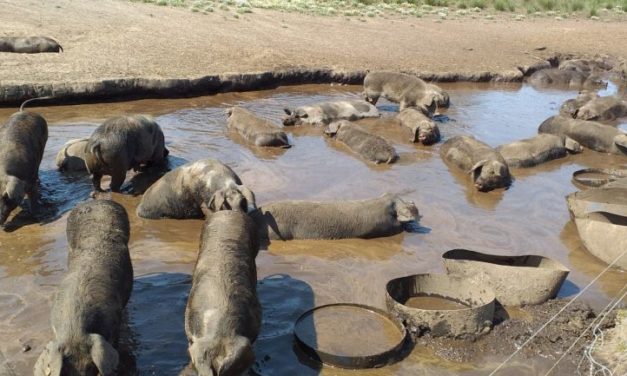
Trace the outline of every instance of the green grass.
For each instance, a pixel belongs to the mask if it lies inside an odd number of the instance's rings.
[[[360,17],[360,19],[376,17],[386,17],[390,15],[415,16],[419,17],[426,16],[436,17],[441,11],[455,13],[455,10],[468,10],[460,15],[469,16],[478,13],[482,13],[481,18],[492,11],[521,13],[525,11],[530,15],[550,16],[563,15],[578,17],[584,17],[601,16],[605,17],[622,16],[627,12],[627,0],[128,0],[138,2],[151,3],[156,5],[188,8],[192,12],[212,12],[217,9],[241,15],[253,12],[254,8],[275,10],[327,16]]]

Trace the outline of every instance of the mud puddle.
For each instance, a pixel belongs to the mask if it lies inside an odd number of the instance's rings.
[[[440,144],[428,148],[408,143],[408,135],[391,118],[398,106],[381,102],[384,118],[360,123],[389,139],[401,154],[399,163],[389,166],[369,166],[315,128],[301,128],[288,131],[293,148],[278,151],[249,148],[225,132],[224,108],[237,103],[275,122],[282,117],[284,107],[358,96],[359,86],[311,85],[248,93],[236,93],[189,99],[140,101],[93,105],[34,108],[50,121],[50,134],[41,168],[42,194],[47,215],[40,224],[20,218],[13,232],[0,232],[0,352],[0,374],[28,374],[45,343],[52,337],[48,318],[52,296],[66,268],[65,220],[68,212],[76,203],[88,199],[91,186],[87,176],[62,177],[54,168],[54,156],[67,139],[88,136],[103,118],[126,113],[146,113],[154,115],[164,131],[173,167],[199,158],[216,158],[230,165],[255,192],[259,203],[284,199],[363,199],[389,191],[402,193],[419,207],[422,218],[416,231],[382,239],[364,240],[275,242],[258,256],[259,292],[264,310],[264,325],[256,346],[259,372],[265,375],[346,375],[351,371],[305,366],[292,349],[291,323],[304,311],[317,305],[339,302],[352,302],[384,308],[385,284],[389,279],[417,273],[444,272],[440,254],[454,248],[518,255],[538,254],[557,259],[572,271],[559,296],[573,296],[606,267],[584,249],[569,218],[564,197],[577,189],[571,182],[571,173],[582,168],[613,168],[627,164],[627,158],[588,152],[530,169],[513,171],[515,180],[510,190],[476,193],[465,174],[449,170],[438,155]],[[171,376],[187,365],[186,342],[182,317],[198,245],[201,221],[143,220],[134,215],[140,197],[114,194],[112,198],[127,208],[131,221],[131,252],[137,280],[128,310],[128,373]],[[539,91],[520,85],[442,84],[451,94],[452,107],[437,118],[444,139],[459,134],[471,134],[493,146],[536,135],[538,124],[558,111],[561,102],[577,95],[574,91]],[[477,353],[476,359],[460,362],[445,360],[431,349],[419,346],[403,361],[387,368],[361,372],[375,375],[484,374],[504,359]],[[610,270],[581,297],[595,307],[603,307],[627,281],[627,274]],[[548,370],[553,360],[536,355],[530,359],[516,357],[505,374],[533,375]],[[1,109],[0,119],[5,119],[13,111]],[[24,344],[33,348],[27,352],[21,352]]]

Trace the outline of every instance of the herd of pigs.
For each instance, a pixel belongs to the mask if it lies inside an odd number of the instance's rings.
[[[261,309],[256,294],[256,257],[262,240],[371,238],[401,233],[404,223],[418,220],[418,210],[414,204],[390,193],[372,199],[338,202],[280,201],[257,207],[253,191],[246,187],[231,168],[216,160],[207,159],[188,163],[166,173],[145,192],[137,209],[137,215],[144,218],[205,218],[185,316],[185,331],[188,339],[191,364],[199,375],[239,375],[246,371],[255,360],[252,345],[260,331]],[[128,247],[130,229],[128,215],[122,206],[110,200],[94,200],[75,206],[67,220],[67,235],[69,247],[68,272],[58,288],[51,314],[54,339],[47,344],[34,366],[35,375],[113,375],[118,365],[117,343],[122,313],[132,291],[133,273]],[[536,137],[493,148],[471,136],[456,136],[445,141],[440,148],[441,157],[449,164],[467,172],[479,192],[509,186],[511,180],[510,167],[530,167],[586,149],[627,155],[627,135],[615,127],[598,122],[627,115],[627,102],[619,96],[599,97],[594,92],[582,91],[578,97],[563,104],[559,114],[543,122]],[[400,104],[398,119],[411,133],[411,141],[430,146],[440,141],[440,132],[432,117],[437,109],[449,106],[449,95],[437,86],[410,75],[387,72],[369,72],[364,81],[363,99],[331,102],[285,110],[284,126],[315,125],[325,126],[325,133],[343,143],[361,158],[374,163],[392,163],[399,158],[393,147],[383,138],[367,131],[352,121],[380,115],[375,105],[380,97]],[[87,139],[69,140],[58,154],[56,164],[62,172],[85,171],[91,175],[95,197],[102,191],[101,178],[106,175],[111,176],[110,191],[119,192],[129,170],[165,170],[168,156],[163,131],[152,118],[140,114],[107,119]],[[25,103],[0,129],[0,225],[4,223],[28,195],[28,210],[36,214],[38,198],[38,172],[48,135],[47,122],[41,115],[23,110]],[[227,128],[236,132],[252,145],[267,147],[289,147],[288,138],[282,128],[240,107],[227,110]],[[603,67],[591,60],[570,60],[561,68],[539,70],[530,77],[530,81],[571,85],[594,86]]]

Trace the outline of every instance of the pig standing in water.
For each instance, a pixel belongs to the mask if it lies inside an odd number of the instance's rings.
[[[360,155],[364,158],[377,164],[382,163],[393,163],[398,159],[398,155],[392,146],[383,138],[372,134],[355,124],[345,120],[332,122],[325,131],[325,133],[348,146],[354,152]]]
[[[74,139],[66,142],[62,148],[58,153],[55,161],[56,165],[61,172],[73,172],[86,171],[85,158],[86,154],[85,151],[88,141],[87,137],[80,139]]]
[[[21,111],[12,115],[0,129],[0,225],[4,225],[12,211],[20,205],[24,199],[25,195],[28,195],[31,215],[36,212],[38,205],[38,173],[48,136],[47,122],[43,117],[35,113]]]
[[[129,240],[129,222],[125,209],[120,205],[110,200],[97,200],[78,205],[70,214],[67,223],[67,236],[69,248],[68,261],[68,273],[59,286],[52,309],[51,318],[54,340],[48,343],[36,363],[34,369],[35,376],[65,375],[97,376],[114,376],[120,359],[116,350],[123,311],[129,299],[133,284],[133,270],[127,245]]]
[[[518,168],[532,167],[548,161],[564,157],[569,153],[578,153],[582,151],[581,145],[577,142],[567,137],[562,137],[549,134],[540,134],[535,137],[518,141],[497,147],[497,151],[503,156],[509,167]]]
[[[34,36],[30,37],[0,37],[0,52],[27,53],[38,53],[61,52],[63,49],[60,44],[51,38],[40,36]]]
[[[387,72],[369,72],[364,79],[364,91],[362,95],[364,99],[374,105],[382,97],[392,102],[400,103],[400,111],[407,107],[429,107],[436,102],[434,88],[421,79],[415,76],[401,73]],[[446,99],[442,96],[439,100],[443,105]]]
[[[185,314],[185,331],[188,339],[191,362],[199,376],[233,376],[242,375],[254,363],[255,357],[252,346],[259,332],[261,324],[261,307],[256,294],[257,273],[255,259],[259,250],[258,237],[254,223],[248,215],[239,211],[223,210],[214,213],[207,219],[203,227],[199,252],[193,275],[193,280]]]
[[[486,192],[497,188],[506,187],[511,183],[511,177],[508,165],[500,153],[484,143],[470,136],[456,136],[443,143],[440,152],[444,160],[471,174],[475,186],[479,191]]]
[[[595,122],[570,118],[562,116],[553,116],[544,121],[539,127],[538,132],[551,134],[568,137],[578,142],[584,147],[601,152],[627,155],[627,135],[619,129],[615,127]]]
[[[278,147],[282,147],[286,148],[290,147],[286,133],[269,121],[259,118],[249,111],[240,107],[234,107],[227,110],[228,119],[227,124],[227,129],[233,129],[249,142],[257,146]]]
[[[364,118],[379,117],[380,114],[374,105],[360,100],[352,100],[348,101],[325,102],[309,106],[300,106],[293,110],[287,109],[283,109],[287,115],[283,120],[283,124],[287,126],[308,124],[309,125],[326,125],[336,120],[350,120],[352,121]]]
[[[162,177],[145,192],[137,209],[137,215],[143,218],[156,219],[165,218],[186,219],[203,217],[203,204],[212,211],[227,208],[234,210],[241,204],[241,209],[246,213],[248,204],[255,207],[255,198],[253,192],[243,185],[236,173],[229,167],[216,160],[207,159],[185,164],[169,172]],[[236,202],[241,194],[245,199]]]
[[[314,201],[280,201],[264,205],[250,214],[257,225],[262,240],[322,239],[373,238],[393,235],[402,232],[402,224],[410,222],[415,222],[419,216],[418,210],[412,201],[406,202],[396,195],[388,193],[376,198],[363,200],[318,202]]]
[[[168,152],[165,146],[163,133],[160,127],[152,118],[141,115],[114,117],[107,120],[95,130],[89,139],[85,151],[85,160],[87,169],[91,175],[95,191],[102,192],[101,181],[103,175],[111,175],[110,187],[112,192],[118,192],[126,177],[126,172],[132,168],[137,170],[143,165],[153,165],[160,166],[165,165]]]
[[[412,132],[411,142],[419,142],[425,145],[431,145],[438,142],[440,139],[440,134],[438,126],[431,118],[427,116],[421,111],[413,107],[402,109],[397,117],[400,121],[402,126],[409,128]]]

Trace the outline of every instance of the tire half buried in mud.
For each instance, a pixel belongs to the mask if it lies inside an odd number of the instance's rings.
[[[540,304],[555,297],[569,273],[569,269],[560,263],[547,257],[534,255],[509,256],[488,254],[462,249],[456,249],[445,252],[442,256],[445,267],[449,275],[456,276],[476,283],[488,285],[494,290],[496,298],[501,305],[518,305]]]
[[[450,337],[463,338],[467,336],[474,337],[489,332],[492,326],[495,308],[495,295],[492,289],[487,285],[480,285],[461,278],[442,274],[419,274],[393,279],[386,284],[386,303],[389,311],[404,323],[414,339],[428,333],[434,337]],[[416,298],[420,299],[417,304],[408,305],[411,300]]]
[[[572,179],[576,186],[587,187],[600,187],[605,185],[627,177],[627,169],[606,169],[588,168],[575,171],[573,174]]]
[[[309,310],[302,314],[297,320],[294,327],[294,337],[299,349],[315,361],[339,368],[356,369],[376,368],[391,364],[400,360],[411,351],[411,343],[408,332],[401,322],[386,312],[377,308],[358,304],[338,303],[319,306]]]
[[[614,266],[627,271],[627,239],[627,216],[603,212],[593,212],[581,217],[575,218],[575,223],[580,237],[584,245],[589,252],[606,263],[610,264],[615,261]]]

